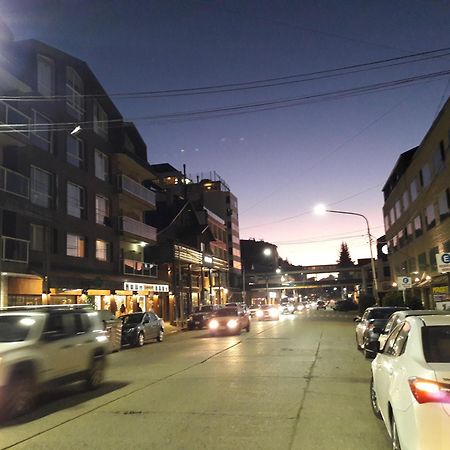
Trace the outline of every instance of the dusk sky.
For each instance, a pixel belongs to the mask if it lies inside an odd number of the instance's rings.
[[[333,214],[315,216],[311,210],[319,201],[334,209],[357,212],[367,216],[374,237],[383,235],[382,188],[400,154],[419,144],[450,93],[450,0],[440,0],[128,0],[0,0],[0,16],[13,32],[17,40],[35,38],[86,61],[109,94],[172,91],[171,95],[112,96],[123,117],[135,122],[147,144],[150,164],[167,162],[180,169],[186,163],[188,175],[216,171],[227,182],[239,201],[241,239],[253,237],[278,245],[279,255],[301,265],[332,263],[338,258],[340,243],[346,240],[353,260],[370,256],[364,219],[358,217]],[[387,63],[331,72],[325,71],[391,59]],[[199,88],[224,85],[225,92],[204,93]],[[393,59],[444,48],[449,49],[415,58]],[[225,114],[222,108],[239,106],[244,108],[230,110]],[[375,90],[366,87],[384,83]]]

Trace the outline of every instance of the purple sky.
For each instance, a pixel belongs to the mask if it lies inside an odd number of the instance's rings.
[[[367,215],[374,237],[383,235],[382,188],[400,153],[418,145],[450,92],[449,76],[392,90],[246,114],[178,121],[147,119],[153,116],[302,97],[450,69],[450,56],[439,59],[284,86],[204,95],[114,100],[124,117],[135,121],[148,146],[148,156],[151,163],[168,162],[181,169],[184,162],[190,175],[215,170],[225,179],[239,199],[241,238],[260,238],[278,245],[280,255],[297,264],[333,263],[337,258],[341,241],[347,241],[352,259],[370,256],[364,219],[341,215],[314,216],[311,209],[319,202],[326,203],[330,208],[358,212]],[[373,2],[358,0],[221,0],[0,0],[0,15],[19,39],[36,38],[85,60],[109,94],[202,87],[284,77],[402,56],[412,53],[450,47],[449,23],[450,2],[446,0],[380,0]]]

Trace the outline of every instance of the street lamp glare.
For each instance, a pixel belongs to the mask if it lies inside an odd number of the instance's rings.
[[[317,215],[323,215],[327,212],[326,207],[324,204],[317,204],[314,208],[314,213]]]
[[[266,248],[263,250],[263,254],[266,256],[270,256],[272,254],[272,250],[270,248]]]

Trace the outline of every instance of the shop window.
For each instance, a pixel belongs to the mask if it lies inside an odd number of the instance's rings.
[[[410,259],[409,257],[408,264],[411,272],[415,272],[417,269],[416,259],[415,257],[411,257]]]

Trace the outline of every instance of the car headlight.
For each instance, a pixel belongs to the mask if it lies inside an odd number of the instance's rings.
[[[209,322],[208,327],[213,330],[220,328],[219,327],[219,322],[215,319],[213,319]]]
[[[269,310],[269,314],[271,317],[275,317],[279,314],[277,309],[273,308],[270,308]]]
[[[257,317],[263,317],[264,314],[262,310],[257,310],[259,311],[255,311],[257,312],[255,313]]]
[[[231,329],[233,329],[237,327],[238,325],[238,321],[234,319],[232,319],[227,322],[227,327]]]

